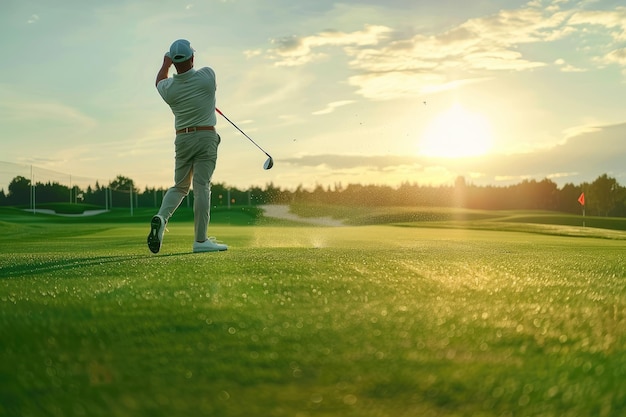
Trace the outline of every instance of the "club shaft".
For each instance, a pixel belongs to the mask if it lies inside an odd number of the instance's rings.
[[[234,127],[241,133],[249,140],[258,148],[269,157],[271,158],[271,156],[262,148],[251,138],[233,122],[217,108],[216,107],[216,111]]]

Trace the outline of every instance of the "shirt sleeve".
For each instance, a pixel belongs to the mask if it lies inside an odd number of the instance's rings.
[[[157,86],[156,86],[159,93],[163,99],[167,102],[168,102],[167,97],[167,92],[171,83],[173,79],[171,78],[167,78],[158,82]]]
[[[204,77],[209,81],[209,85],[214,89],[217,89],[216,77],[215,73],[213,69],[209,67],[203,67],[200,71],[202,72]]]

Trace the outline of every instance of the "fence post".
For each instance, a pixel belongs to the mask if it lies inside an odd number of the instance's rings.
[[[31,208],[34,215],[36,212],[36,203],[35,199],[36,197],[36,193],[33,167],[31,164],[31,199],[30,197],[31,203]]]

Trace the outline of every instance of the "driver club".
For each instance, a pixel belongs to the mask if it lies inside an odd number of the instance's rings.
[[[216,109],[217,113],[218,113],[223,117],[233,126],[248,139],[268,157],[263,166],[264,169],[267,170],[271,169],[273,166],[273,158],[262,148],[251,138],[226,116],[217,108]]]

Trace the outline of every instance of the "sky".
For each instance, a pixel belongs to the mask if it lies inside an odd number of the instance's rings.
[[[620,0],[474,0],[461,3],[457,0],[346,0],[342,1],[244,0],[175,1],[171,0],[0,0],[0,49],[4,58],[0,71],[1,162],[22,168],[35,166],[35,182],[68,175],[78,181],[107,183],[119,174],[133,179],[138,187],[169,187],[173,179],[174,149],[174,116],[155,90],[154,81],[170,43],[179,38],[189,39],[195,51],[195,67],[211,66],[217,74],[217,103],[222,112],[274,157],[274,168],[262,170],[266,156],[221,117],[217,125],[222,141],[213,181],[242,189],[270,184],[285,189],[346,186],[355,183],[397,186],[403,183],[429,185],[452,184],[459,175],[475,185],[506,185],[532,179],[550,179],[558,184],[591,182],[604,173],[626,186],[626,5]],[[0,170],[0,189],[15,176],[6,166]]]

